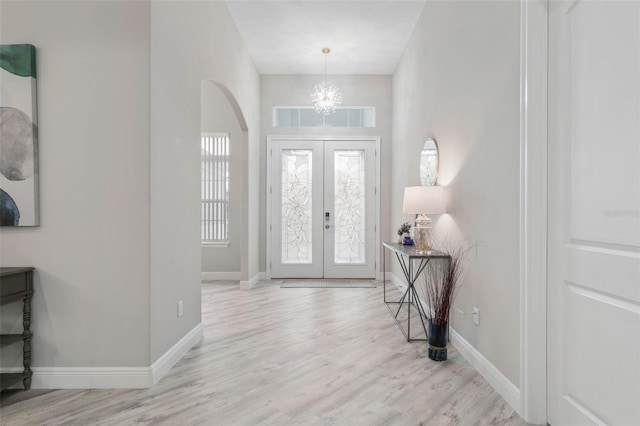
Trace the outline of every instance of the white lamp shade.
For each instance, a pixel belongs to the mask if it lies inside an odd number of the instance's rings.
[[[442,214],[446,212],[443,187],[439,186],[414,186],[405,188],[403,206],[403,213],[408,214]]]

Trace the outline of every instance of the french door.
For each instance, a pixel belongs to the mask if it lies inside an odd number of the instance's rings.
[[[548,322],[548,420],[551,425],[640,425],[640,190],[640,3],[635,1],[550,1],[549,6],[549,131]]]
[[[269,161],[267,190],[270,223],[268,224],[269,240],[268,244],[270,277],[276,278],[375,278],[377,236],[377,219],[376,215],[377,191],[376,139],[366,140],[331,140],[305,139],[299,140],[270,138],[268,147]]]

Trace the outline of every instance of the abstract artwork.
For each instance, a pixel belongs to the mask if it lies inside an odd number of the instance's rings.
[[[27,44],[18,44],[14,45],[0,45],[0,226],[39,226],[38,185],[38,138],[36,96],[36,73],[35,46]]]

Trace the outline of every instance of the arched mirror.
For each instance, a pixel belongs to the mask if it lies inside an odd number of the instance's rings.
[[[436,185],[438,176],[439,166],[439,160],[438,147],[436,141],[432,138],[428,138],[424,143],[421,153],[420,164],[420,173],[421,185],[426,186],[431,186]]]

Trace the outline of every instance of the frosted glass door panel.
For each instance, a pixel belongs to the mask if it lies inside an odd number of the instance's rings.
[[[335,205],[335,217],[334,262],[344,264],[365,264],[365,242],[366,238],[365,229],[365,151],[359,150],[357,151],[335,151],[334,155]]]
[[[313,258],[312,211],[313,204],[312,193],[313,184],[312,179],[312,162],[313,152],[309,150],[282,150],[282,187],[281,206],[282,216],[281,220],[282,238],[281,258],[283,264],[291,263],[306,264],[312,263]]]
[[[325,141],[324,156],[324,278],[375,278],[376,217],[375,205],[376,195],[375,182],[376,170],[375,153],[376,145],[370,141],[334,141]]]
[[[283,278],[321,278],[323,274],[323,225],[322,221],[323,207],[323,141],[309,140],[278,140],[271,142],[268,152],[269,156],[268,168],[269,178],[268,199],[271,220],[268,226],[270,254],[269,267],[272,277]]]

